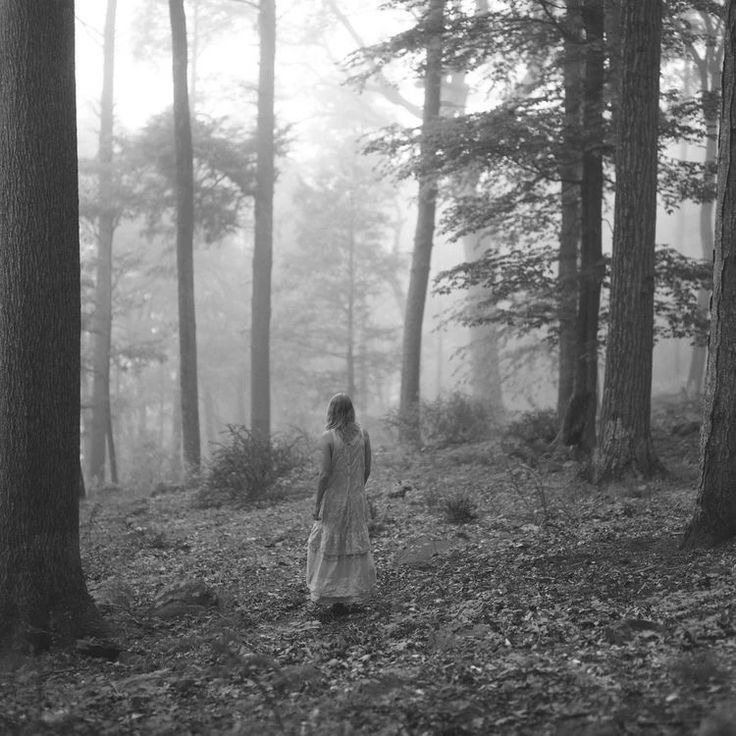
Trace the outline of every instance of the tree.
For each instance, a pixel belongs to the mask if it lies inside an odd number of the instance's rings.
[[[113,484],[118,483],[110,409],[110,362],[112,319],[112,257],[114,232],[117,220],[116,208],[113,199],[113,119],[116,0],[108,0],[107,4],[103,48],[103,82],[100,105],[100,123],[98,157],[98,199],[97,238],[98,246],[95,285],[95,309],[93,325],[93,377],[91,419],[88,437],[87,465],[89,476],[95,483],[101,484],[105,478],[105,456],[106,438],[109,449],[110,478]]]
[[[352,139],[340,142],[338,132],[332,131],[332,151],[325,153],[320,166],[307,181],[301,182],[295,194],[294,248],[283,256],[274,339],[278,365],[276,377],[287,396],[300,395],[309,399],[311,407],[320,407],[329,393],[341,388],[356,396],[364,412],[378,403],[382,388],[396,372],[396,331],[392,324],[398,314],[388,313],[393,280],[404,264],[385,247],[393,223],[388,215],[396,193],[388,183],[378,180],[371,168],[373,161],[359,154]]]
[[[253,276],[251,322],[251,431],[265,438],[270,437],[270,339],[272,254],[273,238],[274,156],[274,73],[276,42],[276,25],[275,0],[260,0],[259,13],[260,61],[258,93],[256,186],[255,190]]]
[[[596,430],[598,367],[598,336],[601,286],[605,269],[602,253],[603,159],[604,136],[603,109],[605,47],[604,42],[604,12],[601,0],[581,0],[579,8],[581,24],[585,34],[584,63],[581,106],[583,147],[580,167],[581,175],[580,217],[581,223],[580,265],[578,274],[575,363],[573,390],[562,423],[561,441],[567,445],[574,445],[586,455],[591,454],[596,443]],[[570,272],[562,271],[567,278]]]
[[[583,34],[579,0],[567,0],[563,46],[563,96],[564,118],[561,140],[562,144],[559,165],[560,187],[560,211],[558,279],[560,286],[559,315],[559,360],[557,410],[558,418],[562,421],[575,388],[576,346],[576,305],[580,232],[580,211],[581,189],[580,153],[583,59]]]
[[[179,370],[183,449],[184,461],[187,473],[198,470],[200,463],[200,439],[197,370],[196,323],[194,289],[193,242],[194,230],[194,185],[192,140],[187,81],[187,47],[186,20],[182,0],[169,0],[172,35],[172,54],[174,97],[174,136],[176,153],[177,229],[176,239],[179,318],[179,340],[180,362]]]
[[[436,174],[430,170],[421,176],[419,182],[418,207],[410,276],[404,322],[400,400],[399,412],[402,418],[403,439],[413,443],[419,440],[419,411],[422,328],[434,236],[436,203],[438,186]],[[427,40],[422,128],[420,143],[420,156],[425,163],[431,161],[433,145],[431,131],[440,114],[440,101],[442,82],[442,41],[444,21],[444,0],[430,0],[424,21],[426,26]]]
[[[715,189],[715,161],[717,145],[718,117],[718,94],[723,52],[723,36],[722,19],[705,9],[694,11],[695,17],[688,25],[698,25],[702,22],[702,28],[697,28],[695,35],[703,38],[702,50],[695,37],[689,36],[686,42],[686,48],[695,66],[700,84],[701,101],[706,127],[706,135],[704,156],[705,168],[703,186],[707,193]],[[700,204],[699,223],[702,259],[711,261],[714,241],[713,208],[714,204],[712,195],[706,195]],[[705,346],[700,342],[696,342],[693,348],[686,386],[687,393],[696,394],[702,390],[706,353]],[[699,290],[699,305],[703,313],[707,313],[708,305],[708,291]]]
[[[80,280],[74,50],[74,3],[70,0],[51,3],[0,2],[0,255],[0,581],[0,641],[3,645],[28,643],[34,649],[48,647],[54,640],[67,641],[101,629],[101,620],[86,589],[80,558],[78,529],[80,370]]]
[[[733,487],[736,474],[736,451],[733,428],[736,423],[736,387],[734,383],[733,356],[736,352],[736,235],[736,110],[736,3],[728,2],[726,15],[718,155],[715,253],[713,288],[711,307],[712,320],[709,340],[700,449],[701,456],[699,485],[693,516],[688,526],[683,543],[688,547],[717,544],[736,535],[736,494]]]
[[[593,476],[599,483],[630,473],[649,478],[662,470],[652,444],[650,422],[655,272],[655,235],[657,200],[657,158],[662,10],[661,0],[624,0],[622,7],[621,91],[617,113],[616,188],[611,276],[610,317],[606,356],[606,366],[600,425],[600,441],[594,460]]]

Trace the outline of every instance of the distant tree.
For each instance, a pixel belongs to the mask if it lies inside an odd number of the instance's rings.
[[[193,240],[194,234],[194,190],[193,153],[187,81],[187,34],[183,0],[169,0],[172,37],[172,53],[174,96],[174,136],[176,153],[177,231],[177,278],[178,284],[180,361],[179,370],[183,449],[183,455],[187,473],[196,471],[201,463],[197,369],[196,324],[194,288]]]
[[[364,410],[380,402],[382,386],[396,373],[396,331],[391,325],[392,311],[387,304],[395,275],[405,265],[385,246],[392,223],[389,214],[394,195],[387,183],[379,181],[370,169],[371,163],[355,151],[351,142],[339,142],[333,139],[333,153],[308,180],[301,183],[295,194],[295,248],[284,257],[279,284],[279,307],[274,338],[277,344],[279,385],[290,385],[289,396],[298,393],[308,396],[315,408],[323,403],[325,394],[341,388],[355,395]]]
[[[733,356],[736,351],[736,280],[733,273],[733,265],[736,261],[736,133],[736,3],[728,2],[726,17],[718,157],[715,252],[713,291],[711,311],[712,317],[705,387],[703,423],[700,446],[701,458],[698,492],[693,515],[684,538],[684,546],[691,547],[716,544],[736,536],[736,494],[733,487],[736,474],[736,451],[733,428],[736,424],[736,386],[734,382]]]
[[[251,325],[251,431],[268,439],[271,429],[270,386],[270,345],[271,283],[273,239],[273,208],[275,173],[274,163],[275,153],[274,87],[275,83],[276,17],[275,0],[259,0],[259,37],[260,48],[257,125],[257,153],[254,221],[254,238]]]
[[[190,109],[194,115],[201,107],[200,81],[199,66],[202,55],[221,35],[224,31],[231,30],[235,22],[244,17],[249,19],[256,4],[256,0],[244,2],[240,0],[186,0],[191,22],[188,24],[189,90]],[[151,59],[166,52],[170,37],[170,22],[167,11],[167,0],[149,0],[139,5],[140,9],[134,20],[134,32],[135,36],[134,51],[138,58]]]
[[[600,442],[594,459],[593,476],[599,483],[630,473],[649,478],[662,470],[652,444],[650,423],[655,271],[655,234],[657,203],[657,161],[662,9],[662,0],[624,0],[622,6],[621,91],[617,113],[616,188],[611,276],[610,315],[606,354],[606,367],[600,423]]]
[[[74,2],[66,0],[52,3],[0,2],[0,263],[0,534],[0,645],[26,645],[36,650],[101,631],[102,621],[86,588],[80,557],[78,529],[80,370],[80,277],[74,53]]]
[[[94,348],[93,352],[91,418],[88,433],[87,469],[92,482],[100,485],[105,479],[105,451],[107,443],[110,475],[112,484],[118,483],[110,409],[110,359],[112,324],[112,261],[114,233],[118,218],[118,209],[113,199],[113,126],[115,35],[117,0],[107,0],[103,47],[103,81],[100,105],[100,122],[98,155],[97,254],[95,285],[95,309],[92,330]]]
[[[429,0],[423,20],[426,36],[426,55],[422,128],[420,143],[420,155],[428,169],[419,179],[418,208],[411,267],[404,322],[400,400],[399,412],[402,418],[403,440],[418,443],[420,434],[419,413],[422,331],[434,236],[438,186],[436,173],[430,170],[433,146],[432,129],[439,118],[443,68],[442,43],[444,24],[444,0]]]
[[[706,128],[704,159],[705,166],[703,185],[705,193],[700,204],[699,225],[702,259],[712,262],[714,242],[714,213],[715,177],[719,110],[718,103],[723,52],[723,19],[711,9],[702,8],[694,10],[683,18],[684,29],[682,34],[686,50],[695,67]],[[698,393],[702,390],[706,356],[706,348],[702,341],[696,341],[693,347],[686,386],[688,393]],[[699,290],[699,305],[704,315],[708,312],[709,291]]]
[[[255,189],[256,147],[254,135],[230,124],[226,119],[208,118],[193,118],[191,124],[194,165],[194,223],[197,242],[215,243],[227,235],[239,231],[248,220]],[[141,131],[122,139],[117,168],[122,180],[116,196],[128,219],[143,219],[145,234],[150,237],[170,233],[174,226],[177,201],[177,170],[175,141],[171,133],[173,125],[173,111],[167,110],[150,119]]]

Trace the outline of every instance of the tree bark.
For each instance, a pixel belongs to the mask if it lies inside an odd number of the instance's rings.
[[[559,311],[559,352],[557,414],[562,422],[574,390],[576,357],[576,308],[578,293],[578,257],[581,229],[581,159],[580,142],[581,130],[582,90],[581,82],[583,70],[582,46],[583,42],[582,23],[579,0],[567,0],[563,66],[564,84],[564,106],[565,122],[563,130],[563,152],[559,167],[561,183],[561,212],[558,283],[560,288]]]
[[[88,473],[93,485],[102,485],[105,479],[105,452],[107,432],[111,426],[110,415],[110,362],[112,319],[112,263],[113,241],[116,219],[112,198],[114,67],[115,55],[115,32],[117,0],[108,0],[104,33],[103,58],[103,81],[100,105],[100,123],[98,156],[99,176],[99,190],[98,245],[95,293],[92,406],[90,433],[88,439]]]
[[[24,644],[36,650],[101,629],[102,622],[87,591],[82,570],[78,536],[80,381],[80,282],[76,122],[74,66],[74,3],[70,0],[49,3],[0,1],[0,247],[0,536],[0,646]]]
[[[419,181],[418,208],[409,285],[407,294],[403,336],[401,381],[399,414],[401,418],[402,440],[414,444],[420,442],[420,419],[419,414],[422,334],[424,312],[429,276],[434,235],[437,189],[436,177],[431,172],[421,176]],[[444,22],[444,0],[431,0],[425,23],[429,34],[427,46],[421,143],[420,155],[425,167],[431,158],[433,145],[430,139],[430,129],[439,116],[442,81],[442,37]]]
[[[581,20],[585,33],[582,114],[583,148],[581,170],[581,239],[576,328],[575,372],[573,391],[562,424],[561,439],[563,444],[574,446],[582,454],[589,457],[596,443],[597,388],[598,376],[598,334],[601,286],[604,274],[601,231],[603,192],[603,103],[605,51],[604,44],[604,12],[601,0],[582,0],[580,7]]]
[[[173,68],[175,145],[176,157],[176,211],[177,225],[176,229],[180,372],[180,394],[184,464],[186,474],[199,470],[201,456],[198,396],[196,327],[193,254],[194,214],[193,152],[188,92],[187,67],[188,62],[186,20],[182,0],[169,0],[169,6],[172,35],[172,64]]]
[[[640,477],[651,477],[662,471],[652,444],[650,422],[654,303],[654,259],[655,249],[657,166],[657,130],[659,107],[659,78],[662,14],[662,0],[625,0],[622,7],[621,94],[619,104],[616,157],[616,188],[611,279],[610,320],[607,345],[605,382],[601,412],[600,443],[594,459],[593,477],[599,483],[631,474]]]
[[[694,47],[690,47],[691,55],[697,68],[700,79],[700,89],[703,99],[703,110],[706,126],[706,136],[704,160],[706,167],[704,182],[705,188],[711,188],[715,183],[715,175],[711,167],[716,160],[718,127],[718,110],[714,102],[715,93],[720,87],[720,78],[723,49],[723,38],[719,28],[713,26],[707,13],[703,10],[702,15],[708,39],[704,55],[700,56]],[[707,261],[712,260],[714,243],[714,201],[708,200],[700,203],[699,224],[702,258]],[[693,346],[686,387],[686,392],[690,395],[700,394],[703,388],[706,358],[705,345],[697,344]],[[702,290],[698,293],[698,308],[707,315],[709,297],[709,292]]]
[[[271,287],[273,231],[273,206],[275,171],[274,162],[274,101],[276,30],[275,0],[261,0],[259,7],[260,64],[259,73],[257,127],[257,148],[254,237],[251,342],[251,431],[265,438],[269,438],[271,431],[270,383],[270,343]]]
[[[736,363],[736,165],[736,36],[736,3],[728,2],[726,18],[718,158],[715,251],[711,322],[704,399],[704,409],[700,449],[700,476],[695,508],[683,542],[686,547],[717,544],[736,535],[736,438],[733,429],[736,424],[736,387],[733,368]]]

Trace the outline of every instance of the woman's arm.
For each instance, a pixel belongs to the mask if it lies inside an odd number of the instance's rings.
[[[319,459],[320,467],[317,488],[316,503],[313,518],[318,521],[321,517],[321,510],[322,502],[328,483],[331,470],[332,446],[330,433],[324,433],[319,441],[320,461]]]
[[[371,469],[372,457],[370,441],[370,438],[367,431],[364,430],[363,433],[365,452],[365,458],[364,465],[365,469],[364,474],[364,484],[366,483],[370,475]]]

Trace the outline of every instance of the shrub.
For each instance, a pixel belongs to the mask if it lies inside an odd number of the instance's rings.
[[[430,402],[424,401],[421,406],[421,421],[422,435],[427,443],[437,447],[443,447],[480,441],[489,438],[490,418],[486,406],[481,402],[459,392],[455,392],[447,396],[441,396]]]
[[[463,524],[471,522],[478,518],[477,505],[470,495],[464,491],[457,491],[452,495],[445,499],[443,505],[447,519],[450,523],[457,524]]]
[[[516,419],[509,423],[506,430],[508,435],[519,440],[525,444],[534,445],[540,441],[546,444],[552,443],[559,431],[559,422],[556,412],[551,409],[524,412]]]
[[[306,464],[307,454],[305,436],[288,437],[273,434],[269,440],[256,435],[242,425],[227,425],[223,442],[213,443],[212,455],[204,469],[204,478],[197,497],[197,506],[216,506],[225,503],[245,504],[252,503],[266,496],[279,480],[289,475]]]
[[[425,444],[438,448],[453,446],[484,440],[490,436],[491,420],[487,409],[483,403],[459,392],[455,392],[446,396],[440,396],[432,401],[422,401],[420,407],[420,425],[422,440]],[[396,431],[401,436],[410,422],[395,409],[384,416],[383,423],[388,429]]]

